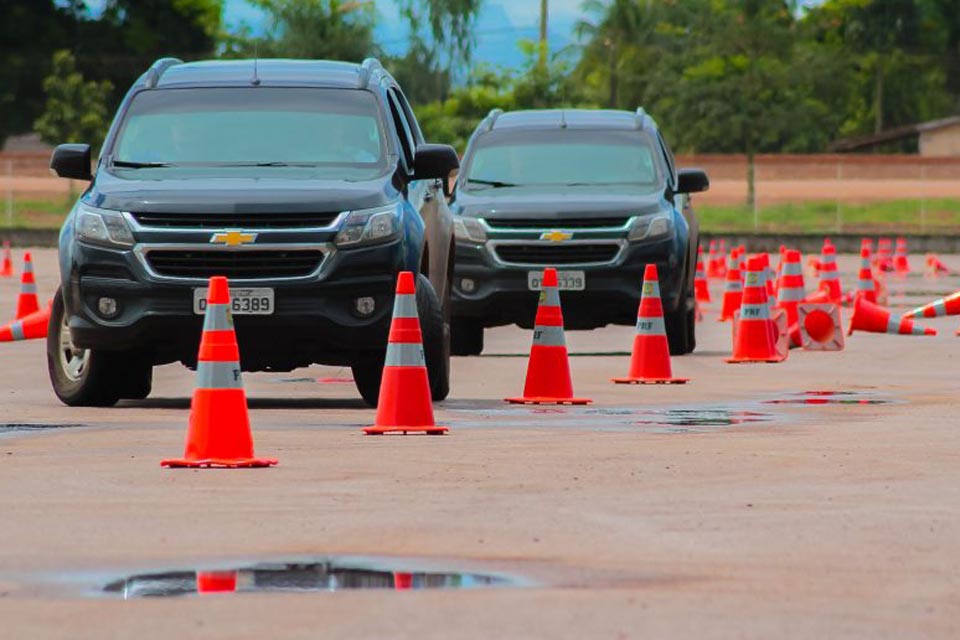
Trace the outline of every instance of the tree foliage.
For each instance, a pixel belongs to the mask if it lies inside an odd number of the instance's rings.
[[[68,143],[89,143],[96,151],[101,145],[108,122],[107,101],[112,89],[109,81],[86,81],[77,70],[73,55],[67,50],[54,52],[52,73],[42,83],[47,97],[44,112],[36,121],[34,127],[43,140],[51,144]]]

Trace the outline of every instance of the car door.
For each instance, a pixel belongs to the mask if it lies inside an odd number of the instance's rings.
[[[450,278],[452,259],[451,253],[453,244],[453,222],[447,203],[442,183],[438,180],[411,182],[410,198],[413,205],[419,212],[425,224],[426,242],[423,268],[435,290],[444,308],[445,312],[449,312]],[[400,90],[392,86],[388,93],[392,109],[399,118],[406,144],[413,149],[424,142],[423,135],[408,103]]]

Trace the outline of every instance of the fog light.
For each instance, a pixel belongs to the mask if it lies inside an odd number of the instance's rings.
[[[118,312],[118,304],[115,299],[107,297],[101,297],[98,301],[98,314],[105,318],[112,318],[116,316]]]
[[[366,317],[372,315],[376,308],[375,298],[371,297],[361,297],[354,300],[356,312],[361,316]]]
[[[476,288],[476,284],[474,280],[467,278],[463,278],[460,282],[460,287],[462,291],[466,293],[470,293],[474,292]]]

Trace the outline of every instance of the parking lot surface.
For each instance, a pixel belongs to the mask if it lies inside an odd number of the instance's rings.
[[[687,386],[621,387],[608,382],[628,369],[632,326],[567,334],[576,395],[594,399],[588,407],[514,407],[501,399],[521,392],[532,333],[511,326],[488,331],[485,356],[454,359],[451,400],[436,406],[437,423],[451,427],[449,436],[364,437],[375,412],[362,404],[346,369],[324,367],[245,376],[257,453],[281,460],[277,468],[242,470],[161,470],[159,460],[181,454],[194,376],[178,364],[156,369],[152,397],[105,410],[62,407],[49,388],[42,340],[0,345],[0,638],[336,637],[441,638],[644,638],[648,637],[953,638],[960,636],[960,432],[956,398],[960,317],[925,321],[941,333],[934,338],[855,333],[842,353],[793,352],[781,365],[729,365],[730,325],[715,321],[721,284],[712,282],[714,302],[699,327],[697,353],[673,360],[674,374],[693,379]],[[113,577],[135,573],[343,555],[373,558],[386,566],[479,572],[516,577],[518,585],[467,590],[338,590],[319,593],[245,593],[125,600],[99,591]],[[891,305],[901,311],[960,288],[960,278],[927,278],[890,279]],[[34,251],[41,300],[51,297],[58,279],[53,250]],[[0,279],[0,318],[12,317],[19,282]],[[857,259],[846,255],[839,260],[845,287],[855,284]]]

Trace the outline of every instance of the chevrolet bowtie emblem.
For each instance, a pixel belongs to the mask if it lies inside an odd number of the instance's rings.
[[[227,230],[227,231],[216,233],[212,236],[210,242],[217,244],[223,244],[231,247],[254,243],[258,235],[257,233],[248,232],[244,232],[237,230]]]
[[[546,240],[559,243],[573,238],[573,234],[557,230],[551,230],[553,231],[541,233],[540,240]]]

